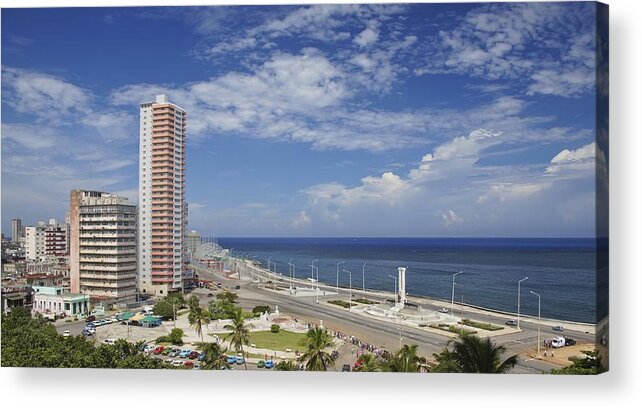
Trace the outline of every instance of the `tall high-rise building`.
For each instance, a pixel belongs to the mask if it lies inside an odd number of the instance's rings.
[[[190,256],[190,260],[192,260],[194,255],[201,244],[201,237],[199,232],[195,230],[191,230],[191,231],[187,233],[186,239],[186,243],[188,251]]]
[[[55,223],[53,225],[51,222],[45,230],[45,254],[48,256],[57,258],[66,256],[68,253],[68,248],[67,237],[68,237],[66,225],[59,225]]]
[[[93,303],[102,303],[106,305],[133,301],[136,297],[137,260],[136,253],[136,226],[137,210],[135,205],[129,205],[127,198],[112,194],[98,191],[72,190],[70,195],[69,228],[70,232],[69,259],[71,292],[90,295]]]
[[[156,296],[164,296],[173,291],[181,290],[184,264],[187,258],[186,234],[187,216],[187,204],[185,200],[185,161],[186,111],[168,101],[166,95],[157,95],[155,102],[140,104],[139,211],[138,237],[139,241],[138,263],[139,269],[138,283],[140,293]]]
[[[12,242],[19,242],[22,235],[22,224],[21,219],[17,218],[16,219],[12,219],[12,233],[11,238]]]
[[[25,230],[25,255],[27,260],[33,262],[38,262],[43,260],[45,256],[45,235],[46,225],[41,221],[35,226],[27,226]]]

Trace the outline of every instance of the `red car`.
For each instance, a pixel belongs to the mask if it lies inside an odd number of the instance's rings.
[[[193,360],[194,359],[198,357],[199,353],[199,352],[196,351],[192,351],[188,356],[188,358]]]
[[[162,353],[164,351],[165,347],[163,346],[159,346],[155,348],[152,353],[156,355]]]
[[[190,369],[194,367],[194,362],[190,361],[185,361],[184,363],[184,367],[185,366]]]

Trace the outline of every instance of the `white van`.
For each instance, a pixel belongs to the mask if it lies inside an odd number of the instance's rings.
[[[551,342],[551,347],[556,348],[560,348],[565,346],[565,341],[564,337],[555,337]]]

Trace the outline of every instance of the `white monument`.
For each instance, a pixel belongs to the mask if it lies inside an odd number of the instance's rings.
[[[405,273],[407,268],[405,267],[398,267],[398,295],[399,303],[401,303],[397,306],[401,309],[405,306],[406,297],[405,280]]]

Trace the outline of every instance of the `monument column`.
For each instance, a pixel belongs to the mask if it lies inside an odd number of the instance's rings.
[[[400,302],[400,309],[404,307],[405,305],[406,296],[405,283],[405,273],[407,268],[405,267],[398,267],[398,280],[399,284],[398,291],[398,295]]]

